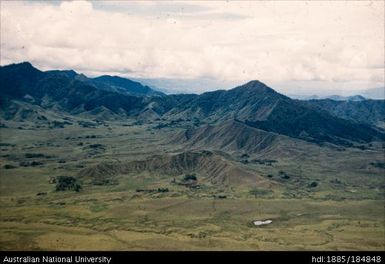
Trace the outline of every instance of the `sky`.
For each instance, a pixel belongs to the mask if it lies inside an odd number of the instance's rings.
[[[241,84],[251,80],[259,80],[280,91],[293,94],[320,94],[330,92],[338,93],[384,86],[384,1],[192,1],[139,1],[1,1],[1,65],[26,61],[43,70],[58,69],[73,69],[90,77],[104,74],[117,75],[130,78],[187,80],[190,85],[182,86],[185,92],[201,92],[214,89],[215,85],[206,85],[199,79],[227,85]]]

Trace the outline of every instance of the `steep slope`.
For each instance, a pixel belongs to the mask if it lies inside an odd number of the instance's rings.
[[[305,153],[320,153],[321,148],[326,148],[331,151],[338,151],[344,148],[340,146],[335,146],[330,144],[326,144],[322,146],[309,142],[275,133],[265,131],[249,126],[238,120],[233,120],[213,125],[208,125],[196,128],[191,128],[175,134],[175,136],[165,141],[168,144],[173,144],[184,149],[196,150],[203,149],[214,151],[222,151],[237,156],[242,156],[245,154],[254,158],[261,159],[270,159],[274,160],[289,159],[301,159]]]
[[[216,91],[203,94],[182,105],[178,105],[167,113],[166,116],[176,118],[190,118],[194,117],[209,122],[215,122],[236,119],[241,121],[252,127],[314,142],[328,142],[338,144],[351,144],[350,141],[361,142],[367,142],[378,139],[384,139],[385,135],[381,132],[367,125],[354,123],[350,121],[339,118],[323,110],[289,98],[276,92],[259,81],[251,81],[251,82],[228,91]]]
[[[184,132],[178,134],[170,140],[171,145],[176,143],[180,144],[187,143],[188,146],[197,148],[204,147],[208,147],[225,151],[241,151],[251,153],[259,152],[275,144],[277,140],[278,135],[248,126],[241,122],[236,120],[231,120],[215,126],[211,125],[206,126],[193,129],[189,129]]]
[[[157,155],[144,160],[134,161],[122,163],[101,163],[92,167],[84,169],[78,173],[79,177],[95,179],[96,178],[103,178],[113,177],[119,175],[129,175],[146,172],[156,175],[163,175],[176,176],[188,173],[197,173],[198,179],[202,178],[207,181],[213,184],[226,185],[236,185],[247,184],[251,186],[271,186],[272,182],[267,181],[262,177],[252,171],[232,162],[221,155],[210,151],[187,151],[179,154],[171,155]]]
[[[350,121],[338,118],[325,111],[320,111],[297,103],[291,100],[286,100],[279,102],[271,112],[269,116],[266,120],[260,120],[254,121],[246,120],[245,123],[251,126],[265,130],[274,132],[296,138],[300,138],[306,140],[314,142],[328,142],[338,144],[345,144],[350,145],[349,141],[364,143],[374,140],[385,139],[384,134],[369,126],[369,125],[354,123]]]

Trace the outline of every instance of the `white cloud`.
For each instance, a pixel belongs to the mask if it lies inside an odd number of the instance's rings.
[[[305,83],[311,88],[326,89],[358,89],[383,85],[384,79],[384,2],[347,2],[316,1],[312,2],[258,1],[249,2],[241,1],[227,2],[223,1],[189,2],[102,2],[68,1],[54,4],[47,2],[21,2],[1,1],[1,65],[28,60],[42,69],[69,68],[88,74],[114,74],[132,77],[157,78],[211,78],[223,81],[244,81],[252,79],[259,79],[282,89]]]

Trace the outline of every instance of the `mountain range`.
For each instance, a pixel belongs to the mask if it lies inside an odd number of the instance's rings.
[[[221,134],[232,133],[241,126],[244,131],[260,131],[261,143],[253,137],[252,141],[262,145],[274,138],[271,134],[280,135],[317,143],[330,143],[340,145],[352,145],[385,139],[385,133],[381,127],[384,121],[384,100],[357,100],[339,101],[327,99],[315,100],[294,100],[277,92],[260,81],[255,80],[229,90],[220,90],[199,94],[181,94],[167,95],[135,81],[115,76],[104,76],[90,78],[72,71],[40,71],[27,62],[0,67],[0,72],[1,94],[0,92],[1,117],[8,120],[20,116],[21,107],[26,118],[34,116],[29,114],[34,109],[72,115],[90,116],[97,119],[131,119],[143,122],[158,120],[162,120],[161,126],[179,125],[197,127],[198,131],[191,132],[190,138],[199,137],[199,129],[205,126],[220,126],[229,121],[238,128],[225,129]],[[264,133],[271,133],[267,137],[263,136]]]

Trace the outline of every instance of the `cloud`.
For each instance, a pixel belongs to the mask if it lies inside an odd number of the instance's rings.
[[[339,89],[354,87],[358,89],[381,85],[384,81],[384,2],[323,2],[247,1],[222,2],[209,1],[179,2],[126,2],[102,1],[88,2],[84,1],[62,2],[37,2],[1,1],[1,65],[28,60],[42,69],[72,69],[89,75],[112,74],[142,78],[209,78],[224,81],[244,81],[256,78],[282,88],[287,84],[294,89],[296,84],[308,83],[308,87],[316,89],[326,86]]]

